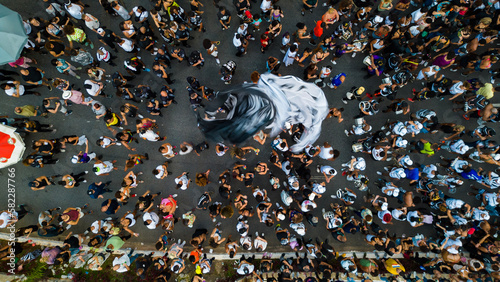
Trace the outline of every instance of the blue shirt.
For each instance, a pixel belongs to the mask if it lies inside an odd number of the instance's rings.
[[[459,174],[463,177],[463,178],[473,180],[480,180],[481,178],[478,174],[474,169],[469,170],[471,171],[465,172],[465,171]]]
[[[412,180],[418,180],[419,178],[419,169],[417,168],[413,168],[415,169],[407,169],[405,170],[406,178]]]
[[[89,197],[94,198],[92,199],[97,199],[99,195],[102,195],[104,191],[105,184],[97,185],[96,183],[92,183],[94,184],[89,185],[88,189],[88,193]]]
[[[344,79],[346,76],[346,74],[345,73],[341,73],[337,75],[332,79],[332,85],[337,87],[341,85],[343,82],[340,80],[343,75]]]

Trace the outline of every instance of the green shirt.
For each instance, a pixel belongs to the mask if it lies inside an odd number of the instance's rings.
[[[81,43],[84,41],[85,41],[86,37],[85,33],[82,29],[76,28],[74,28],[74,33],[71,35],[67,35],[67,37],[69,41],[75,41]],[[82,36],[83,33],[83,38]]]
[[[426,142],[428,143],[424,143],[423,149],[419,152],[423,154],[433,155],[435,153],[433,149],[432,151],[431,144],[430,142]]]
[[[22,109],[20,113],[15,113],[21,116],[28,117],[33,117],[37,115],[37,111],[34,106],[30,105],[27,105],[20,107]]]
[[[112,236],[106,241],[106,245],[105,247],[107,250],[109,245],[113,245],[113,249],[111,250],[117,250],[121,248],[124,244],[124,241],[118,236]]]

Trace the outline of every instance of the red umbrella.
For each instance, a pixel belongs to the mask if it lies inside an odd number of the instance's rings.
[[[17,132],[15,128],[8,126],[0,124],[0,168],[4,168],[16,163],[21,160],[25,149],[25,144],[23,140]]]

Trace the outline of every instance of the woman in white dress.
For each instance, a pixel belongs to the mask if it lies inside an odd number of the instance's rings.
[[[298,49],[298,43],[293,43],[290,47],[286,53],[284,58],[283,61],[286,67],[293,64],[297,55]]]

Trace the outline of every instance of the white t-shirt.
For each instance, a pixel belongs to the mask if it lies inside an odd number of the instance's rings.
[[[397,122],[394,126],[392,130],[393,133],[398,135],[403,136],[407,134],[407,130],[405,126],[402,122]]]
[[[100,226],[102,226],[103,222],[102,220],[98,220],[94,221],[91,225],[91,229],[92,233],[97,234],[100,232]]]
[[[111,59],[111,55],[104,47],[100,47],[99,50],[100,50],[105,54],[101,55],[98,52],[96,55],[98,60],[101,61],[107,62]]]
[[[257,249],[259,247],[261,247],[263,252],[266,249],[268,244],[267,241],[260,239],[260,237],[259,237],[254,240],[254,248]]]
[[[156,171],[157,170],[160,172],[154,176],[158,179],[161,179],[164,174],[165,174],[165,169],[164,171],[163,165],[160,165],[156,167]]]
[[[320,168],[320,172],[323,173],[324,173],[330,176],[333,175],[334,177],[337,173],[337,171],[333,168],[330,166],[326,165],[322,165]]]
[[[263,0],[260,6],[261,9],[264,13],[271,9],[271,7],[272,1],[268,0]]]
[[[69,14],[73,17],[77,19],[81,20],[83,15],[82,16],[83,12],[82,9],[79,5],[73,4],[66,4],[65,7]]]
[[[318,183],[314,183],[312,188],[313,192],[314,192],[318,194],[324,194],[322,193],[326,192],[326,187]]]
[[[433,117],[437,116],[436,112],[428,109],[423,109],[419,110],[415,113],[416,117],[422,119],[426,118],[427,119],[431,119]]]
[[[341,265],[346,271],[350,272],[349,267],[352,266],[357,266],[350,260],[346,259],[341,261]],[[355,267],[355,271],[351,272],[355,274],[357,273],[357,267]]]
[[[410,224],[413,227],[417,225],[418,223],[417,221],[413,221],[409,220],[413,217],[417,217],[418,218],[419,216],[417,211],[411,211],[407,213],[407,220]]]
[[[460,94],[465,92],[465,89],[463,89],[459,88],[463,85],[463,82],[461,81],[452,85],[449,90],[450,94],[455,95],[460,93]]]
[[[404,139],[400,136],[399,135],[396,139],[395,144],[397,147],[402,148],[406,148],[406,147],[408,143],[408,141]]]
[[[422,171],[429,179],[431,179],[435,177],[435,175],[431,173],[438,170],[437,169],[436,165],[432,164],[429,165],[424,167]]]
[[[495,193],[484,193],[484,196],[489,206],[494,207],[498,206],[498,195]]]
[[[233,39],[233,45],[238,48],[239,47],[242,45],[241,40],[237,38],[238,33],[235,33]]]
[[[472,218],[477,221],[489,220],[490,219],[490,215],[489,215],[488,211],[484,210],[475,209],[473,212]],[[483,214],[484,216],[484,217],[482,216]]]
[[[84,85],[90,85],[93,87],[89,89],[85,88],[87,92],[90,96],[97,96],[98,92],[100,87],[98,83],[95,83],[90,80],[85,80]]]
[[[403,168],[394,168],[390,171],[389,175],[391,178],[398,179],[402,179],[406,178],[406,175]]]
[[[125,38],[121,38],[125,41],[124,42],[123,44],[119,44],[122,49],[127,52],[131,52],[134,48],[134,45],[132,41]]]
[[[241,275],[248,275],[245,273],[245,269],[248,269],[248,274],[250,274],[254,271],[255,267],[253,264],[244,263],[243,262],[237,270],[237,273]]]
[[[131,262],[130,263],[130,258],[125,254],[120,257],[116,257],[113,261],[113,266],[118,265],[120,265],[120,268],[116,270],[116,272],[123,273],[123,272],[127,272],[128,270],[125,266],[125,265],[130,266]]]
[[[98,164],[94,164],[94,168],[95,167],[99,168],[99,171],[95,172],[96,175],[99,175],[108,173],[112,171],[114,167],[112,162],[108,161],[104,161],[104,162]]]
[[[412,19],[411,23],[414,23],[418,21],[425,13],[423,13],[422,14],[421,9],[419,9],[411,13]]]
[[[321,146],[320,149],[321,150],[318,156],[323,159],[327,159],[326,160],[330,159],[334,157],[333,150],[333,148],[331,147],[325,148],[327,147]]]
[[[103,136],[99,138],[101,139],[99,140],[102,140],[101,146],[102,148],[106,148],[108,146],[112,143],[112,140],[109,138]]]
[[[466,153],[470,148],[469,146],[465,145],[464,141],[460,139],[461,140],[458,140],[449,146],[451,151],[462,155]]]
[[[360,170],[362,171],[366,169],[366,163],[364,159],[365,158],[359,157],[358,157],[354,163],[353,168],[354,166],[354,169]]]
[[[146,140],[153,142],[155,142],[159,140],[159,135],[152,130],[148,129],[146,132],[142,133],[139,134],[140,137],[145,139]]]
[[[402,216],[404,213],[404,212],[398,209],[393,209],[395,210],[392,210],[391,214],[394,219],[401,221],[406,221],[406,217]]]
[[[459,199],[450,198],[445,201],[445,202],[449,209],[451,210],[456,209],[460,209],[465,203],[465,202]]]
[[[140,12],[138,11],[138,7],[135,7],[131,10],[133,11],[135,16],[138,17],[139,17],[139,21],[142,21],[148,17],[149,13],[146,11]]]
[[[484,176],[483,181],[482,179],[483,183],[484,183],[490,186],[490,189],[496,189],[500,187],[500,179],[499,175],[494,172],[491,172],[491,180],[490,180],[488,175]]]
[[[188,177],[185,174],[179,177],[175,178],[175,183],[178,184],[181,182],[182,182],[182,186],[180,188],[181,190],[185,190],[189,187],[187,185],[189,181]]]
[[[151,223],[148,225],[146,225],[148,229],[155,229],[157,226],[159,222],[159,217],[156,213],[152,212],[145,212],[143,216],[143,221],[146,222],[147,220],[151,220]]]
[[[248,251],[249,250],[251,250],[252,246],[252,241],[251,237],[247,236],[243,237],[241,237],[240,240],[240,244],[241,246],[246,245],[250,246],[249,247]]]
[[[17,94],[17,88],[10,86],[10,89],[6,90],[5,89],[5,93],[9,96],[13,96],[16,92]],[[19,95],[21,96],[25,93],[25,89],[23,85],[20,85],[18,86],[19,90]],[[7,84],[14,84],[14,81],[7,81]]]
[[[467,161],[459,159],[455,159],[452,163],[450,167],[458,173],[462,173],[463,171],[462,166],[466,165],[467,167],[469,163]]]
[[[403,156],[399,161],[399,164],[404,167],[407,167],[413,165],[413,161],[411,159],[409,155],[407,155]]]

